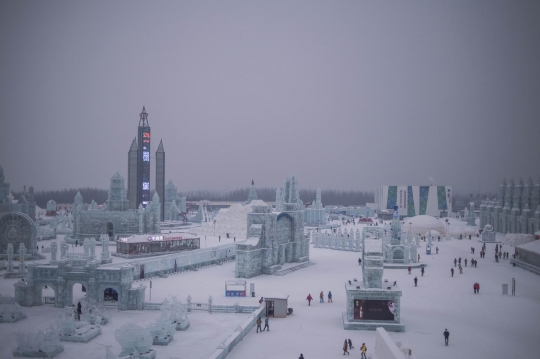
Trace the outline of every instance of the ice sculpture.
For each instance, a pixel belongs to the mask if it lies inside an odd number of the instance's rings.
[[[145,328],[139,326],[133,323],[127,323],[115,330],[115,339],[122,346],[122,351],[119,356],[126,356],[132,354],[135,350],[146,357],[150,354],[154,353],[153,357],[155,357],[155,351],[151,347],[153,341],[151,333]]]
[[[76,307],[65,307],[60,313],[60,314],[56,319],[56,326],[59,330],[59,337],[61,341],[77,342],[82,343],[86,343],[88,342],[102,333],[100,325],[101,321],[101,316],[92,316],[84,311],[80,318],[76,318]],[[91,316],[96,324],[89,323],[88,320]]]
[[[183,331],[187,329],[190,325],[190,323],[187,315],[188,309],[188,304],[182,304],[175,296],[171,296],[171,299],[166,299],[162,302],[160,318],[161,318],[175,324],[175,328],[179,331]]]
[[[27,317],[25,313],[16,301],[14,297],[8,295],[4,295],[0,294],[0,323],[12,323],[16,322],[21,319],[23,319]]]
[[[43,357],[52,358],[64,350],[63,345],[60,344],[59,337],[59,329],[55,325],[37,333],[19,332],[16,337],[16,346],[13,350],[13,356],[36,357]]]

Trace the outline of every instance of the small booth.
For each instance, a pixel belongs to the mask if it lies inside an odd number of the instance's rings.
[[[116,243],[117,253],[120,257],[129,258],[153,255],[158,254],[166,254],[169,252],[176,252],[186,250],[191,250],[200,249],[200,238],[184,233],[177,234],[147,235],[134,235],[127,237],[119,237]]]
[[[430,245],[426,245],[426,254],[431,254],[431,247]]]
[[[246,297],[247,281],[245,280],[227,280],[229,281],[225,281],[225,293],[227,297]]]
[[[281,293],[270,293],[268,296],[264,297],[265,304],[266,308],[266,316],[270,317],[281,318],[285,318],[288,313],[288,295]]]

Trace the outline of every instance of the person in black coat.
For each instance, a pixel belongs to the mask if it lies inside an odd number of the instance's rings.
[[[416,276],[414,279],[415,287],[417,287],[417,282],[418,280]]]
[[[80,322],[80,317],[82,313],[82,306],[80,300],[77,305],[77,312],[78,318],[77,318]]]
[[[448,330],[446,328],[445,331],[443,333],[445,340],[445,345],[448,346],[449,336],[450,334]]]

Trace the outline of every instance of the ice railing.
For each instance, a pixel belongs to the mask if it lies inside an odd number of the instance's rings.
[[[0,293],[0,304],[13,304],[17,303],[14,297],[9,295],[10,294],[4,294]]]

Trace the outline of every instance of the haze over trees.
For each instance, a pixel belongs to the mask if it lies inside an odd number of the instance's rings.
[[[75,195],[79,191],[83,197],[85,203],[90,203],[93,199],[97,204],[102,204],[106,202],[108,195],[108,190],[95,188],[87,188],[74,188],[59,190],[39,191],[35,191],[35,200],[37,205],[41,208],[46,208],[46,203],[52,199],[58,204],[62,204],[73,203]],[[325,189],[321,191],[323,205],[359,206],[374,202],[374,192],[370,191]],[[186,196],[187,201],[198,201],[203,200],[233,202],[242,202],[248,199],[249,188],[240,188],[228,191],[199,190],[179,193],[180,196]],[[487,198],[491,199],[495,196],[491,193],[478,193],[462,194],[454,192],[452,200],[452,208],[454,212],[465,208],[470,202],[474,202],[477,209],[482,201]],[[274,202],[275,198],[276,188],[270,187],[257,188],[257,192],[258,198],[266,202]],[[299,189],[300,199],[306,204],[310,203],[315,200],[316,194],[316,189]],[[13,192],[15,199],[19,199],[23,192]]]

